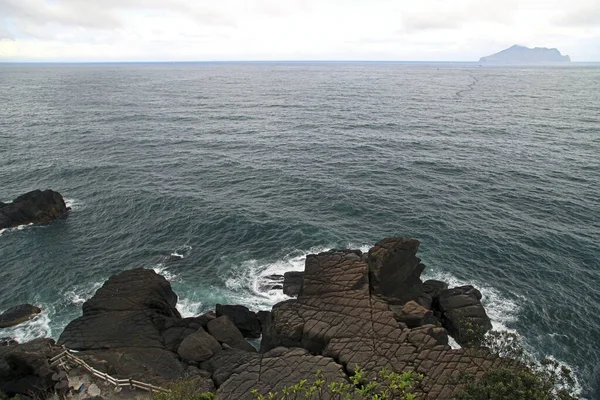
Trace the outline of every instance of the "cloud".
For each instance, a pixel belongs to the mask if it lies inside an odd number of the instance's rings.
[[[600,2],[596,1],[586,3],[576,7],[575,9],[556,19],[556,23],[563,26],[582,27],[588,27],[600,29]]]
[[[517,11],[517,2],[513,0],[508,0],[501,2],[489,0],[473,1],[475,0],[456,0],[451,2],[438,0],[423,0],[418,3],[418,7],[410,7],[403,11],[401,19],[402,25],[401,32],[413,32],[431,30],[452,30],[459,29],[469,23],[475,22],[479,23],[483,22],[510,23]]]
[[[176,60],[317,59],[369,59],[476,60],[483,55],[490,54],[516,43],[532,46],[556,47],[576,60],[585,60],[598,52],[590,47],[590,38],[600,37],[600,27],[596,27],[598,0],[289,0],[0,0],[0,37],[15,39],[0,43],[0,59],[29,61]]]

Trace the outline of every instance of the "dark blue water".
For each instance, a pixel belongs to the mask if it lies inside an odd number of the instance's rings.
[[[536,354],[551,355],[576,368],[587,397],[600,397],[600,189],[600,66],[483,68],[468,64],[323,63],[233,64],[0,65],[0,200],[6,201],[35,188],[52,188],[62,193],[74,207],[68,218],[51,224],[4,231],[0,237],[0,310],[27,301],[44,307],[42,318],[17,328],[0,330],[0,336],[15,335],[25,340],[42,334],[57,337],[68,321],[80,314],[81,305],[109,275],[133,267],[150,267],[167,275],[180,297],[180,309],[187,315],[213,308],[216,302],[244,303],[254,308],[267,308],[285,296],[262,288],[265,275],[301,268],[306,253],[346,245],[366,249],[384,236],[401,235],[419,238],[427,276],[480,286],[496,327],[516,330]],[[174,252],[185,258],[167,266],[160,260]]]

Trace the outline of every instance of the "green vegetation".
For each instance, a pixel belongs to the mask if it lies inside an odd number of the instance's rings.
[[[320,400],[325,398],[335,400],[414,400],[417,396],[412,392],[418,385],[423,377],[411,371],[406,371],[400,374],[383,369],[379,371],[378,375],[372,379],[366,378],[364,370],[357,366],[355,374],[350,377],[350,382],[328,382],[321,371],[316,372],[315,381],[302,380],[297,384],[283,388],[280,392],[270,392],[264,395],[255,390],[251,392],[257,400]]]
[[[455,396],[455,400],[502,400],[506,399],[517,400],[576,400],[575,387],[576,382],[570,369],[559,364],[556,360],[548,358],[538,361],[533,360],[525,350],[517,335],[509,332],[491,331],[481,339],[482,347],[486,347],[494,354],[515,360],[517,365],[513,368],[499,368],[490,370],[478,378],[468,374],[463,374],[458,381],[464,385],[462,391]]]
[[[189,380],[185,381],[181,381],[168,386],[169,392],[159,393],[154,394],[153,398],[156,400],[216,400],[217,398],[215,394],[210,392],[202,393],[198,393],[197,386],[197,382],[194,380]]]

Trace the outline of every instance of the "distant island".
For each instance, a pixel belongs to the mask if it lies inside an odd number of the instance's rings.
[[[533,48],[518,45],[514,45],[509,48],[485,57],[481,57],[479,61],[481,63],[500,64],[536,64],[559,63],[567,63],[571,62],[569,55],[563,55],[555,48],[543,48],[539,47]]]

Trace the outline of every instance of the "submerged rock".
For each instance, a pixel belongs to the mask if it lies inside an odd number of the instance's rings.
[[[42,190],[34,190],[18,197],[11,203],[6,204],[4,203],[0,204],[0,229],[8,228],[33,223],[43,223],[51,221],[66,215],[69,209],[66,205],[62,196],[57,192],[50,190],[40,191]]]
[[[0,328],[4,328],[14,326],[20,324],[29,320],[41,312],[41,308],[34,306],[30,304],[23,304],[11,308],[0,314]]]

